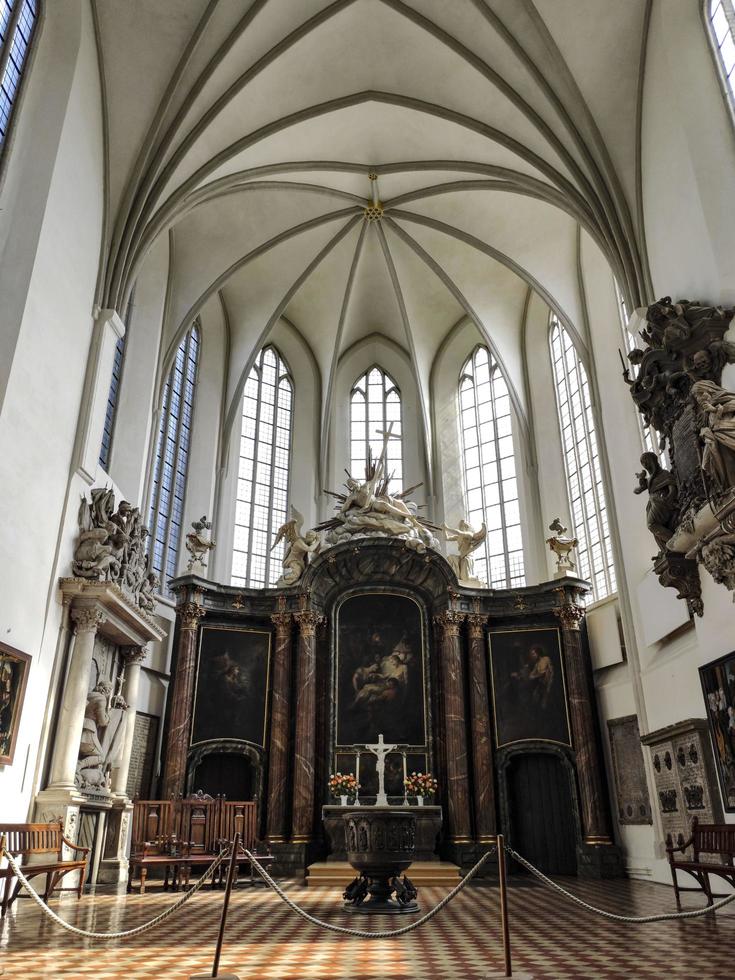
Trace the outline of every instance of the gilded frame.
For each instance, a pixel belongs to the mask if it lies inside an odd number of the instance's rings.
[[[6,743],[7,751],[0,753],[0,766],[9,766],[13,764],[27,684],[32,657],[0,641],[0,697],[7,693],[10,707],[9,737]],[[7,663],[14,664],[20,666],[20,680],[15,688],[11,688],[10,676],[6,677],[2,666]],[[0,751],[4,744],[0,741]]]

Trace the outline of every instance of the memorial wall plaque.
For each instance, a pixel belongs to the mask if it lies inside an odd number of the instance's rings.
[[[637,715],[631,715],[607,721],[616,794],[618,822],[622,825],[652,824],[652,816]]]

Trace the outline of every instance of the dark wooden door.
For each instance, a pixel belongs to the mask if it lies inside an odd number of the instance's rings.
[[[211,753],[204,756],[196,770],[193,782],[193,791],[201,791],[215,797],[222,794],[229,800],[245,801],[251,800],[253,792],[251,760],[245,756],[233,753]]]
[[[510,831],[511,842],[514,849],[546,874],[577,874],[574,812],[569,777],[561,760],[549,753],[530,753],[515,756],[508,767],[507,774],[511,824]],[[523,871],[522,867],[514,862],[511,869],[515,872]]]

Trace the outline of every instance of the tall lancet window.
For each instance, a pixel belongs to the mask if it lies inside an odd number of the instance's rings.
[[[499,367],[486,347],[478,345],[465,363],[460,374],[459,395],[464,482],[467,506],[467,519],[473,527],[479,529],[484,521],[488,530],[484,547],[474,554],[475,575],[493,587],[504,588],[525,585],[524,563],[515,457],[513,445],[511,410],[508,388]]]
[[[293,384],[286,364],[274,346],[266,346],[259,354],[246,382],[243,398],[238,487],[237,491],[231,584],[255,588],[274,586],[282,571],[283,544],[271,551],[278,530],[286,521],[287,511],[292,430]]]
[[[383,447],[383,433],[392,425],[392,438],[388,441],[386,467],[387,474],[392,476],[390,492],[399,494],[403,488],[402,417],[400,390],[390,375],[378,366],[373,366],[355,382],[350,395],[350,473],[358,479],[363,473],[370,449],[374,461],[379,457]]]
[[[705,0],[704,9],[710,40],[716,59],[720,76],[728,103],[731,111],[735,111],[735,8],[732,0]]]
[[[39,13],[40,0],[0,0],[0,153],[6,140],[14,107],[17,100],[27,60],[29,55]]]
[[[164,388],[154,466],[149,525],[152,538],[151,564],[162,580],[162,592],[167,593],[166,581],[177,574],[177,559],[180,546],[198,362],[200,350],[200,326],[196,321],[180,343]]]
[[[581,577],[591,582],[594,601],[601,599],[616,591],[616,584],[606,502],[587,374],[568,333],[552,313],[550,321],[550,345],[569,502],[574,533],[578,540],[578,570]]]

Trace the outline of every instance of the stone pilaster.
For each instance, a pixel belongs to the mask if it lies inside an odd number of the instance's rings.
[[[166,800],[184,793],[193,703],[193,697],[199,621],[205,614],[204,608],[198,601],[198,593],[193,598],[177,607],[179,622],[178,650],[166,747],[162,795]]]
[[[472,843],[469,797],[462,654],[460,631],[465,615],[452,610],[447,610],[433,618],[441,635],[442,706],[444,718],[444,731],[446,746],[446,768],[448,809],[447,822],[450,844],[463,845]]]
[[[314,827],[314,780],[316,685],[316,630],[323,617],[311,610],[305,609],[295,615],[299,628],[299,635],[295,691],[295,709],[296,713],[293,782],[293,802],[292,843],[297,844],[307,844],[313,839]]]
[[[273,659],[273,670],[268,782],[267,835],[270,843],[281,843],[285,841],[287,836],[288,766],[291,690],[292,631],[293,619],[291,613],[285,611],[285,603],[280,603],[279,611],[270,617],[276,629]]]
[[[474,815],[475,839],[478,844],[489,844],[496,832],[496,810],[490,706],[487,677],[487,644],[485,630],[487,616],[472,614],[467,617],[468,627],[468,670],[471,728],[472,756],[474,783]]]
[[[94,604],[88,605],[72,606],[71,617],[74,623],[74,640],[70,664],[61,705],[55,738],[49,788],[71,791],[75,790],[75,777],[90,681],[95,639],[98,627],[107,619],[103,609]]]

